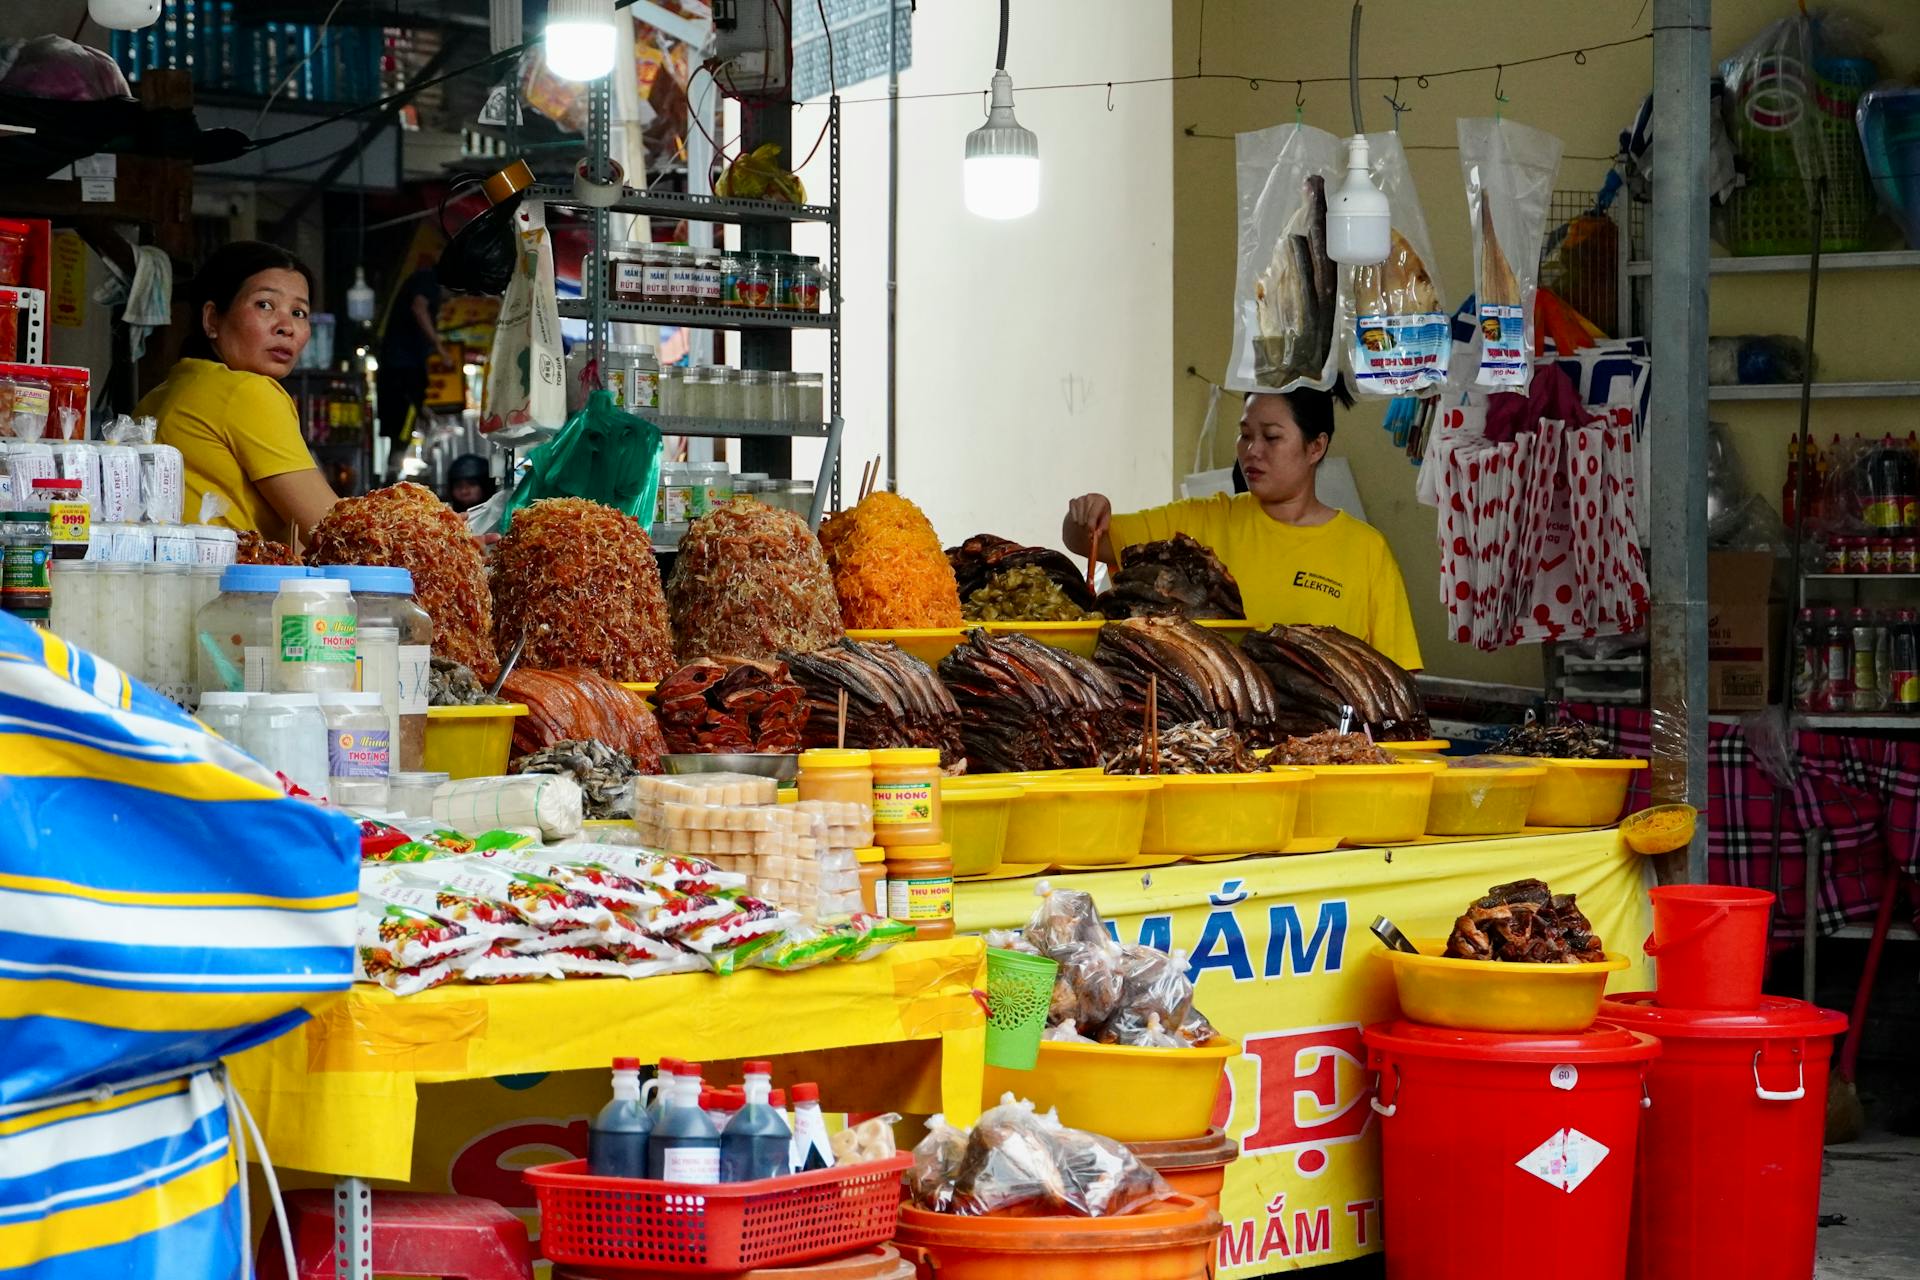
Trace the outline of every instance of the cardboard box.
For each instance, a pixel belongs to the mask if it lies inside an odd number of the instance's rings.
[[[1741,712],[1762,709],[1769,705],[1769,691],[1778,665],[1774,614],[1769,605],[1775,562],[1770,552],[1709,552],[1708,699],[1710,712]]]

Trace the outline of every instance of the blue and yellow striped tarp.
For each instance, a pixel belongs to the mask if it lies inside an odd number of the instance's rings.
[[[206,1073],[141,1087],[105,1100],[54,1101],[77,1091],[184,1070],[277,1037],[350,985],[359,839],[352,821],[281,794],[270,774],[166,701],[99,659],[0,613],[0,1278],[91,1275],[228,1275],[240,1255],[233,1209],[236,1176],[220,1086]]]

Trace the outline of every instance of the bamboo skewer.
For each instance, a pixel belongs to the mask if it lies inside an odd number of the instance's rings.
[[[1148,757],[1151,772],[1156,775],[1161,773],[1157,705],[1157,675],[1150,675],[1146,703],[1146,715],[1143,738],[1143,747]]]
[[[836,744],[839,749],[845,749],[845,736],[848,695],[846,689],[842,688],[838,694],[838,710]]]

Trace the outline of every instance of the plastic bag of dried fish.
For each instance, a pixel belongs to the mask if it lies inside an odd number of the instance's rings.
[[[1457,132],[1474,248],[1477,312],[1475,381],[1482,386],[1523,389],[1529,385],[1534,352],[1533,317],[1539,262],[1549,204],[1562,149],[1561,139],[1542,131],[1495,117],[1457,120]]]
[[[1234,338],[1224,385],[1239,392],[1290,390],[1305,386],[1326,389],[1339,374],[1343,311],[1335,268],[1326,252],[1326,188],[1343,170],[1344,151],[1339,140],[1327,132],[1296,123],[1236,136],[1239,229],[1234,311]]]
[[[1392,235],[1388,258],[1381,264],[1346,268],[1343,274],[1344,306],[1354,323],[1342,333],[1356,388],[1362,394],[1389,396],[1418,394],[1445,383],[1451,351],[1450,324],[1434,271],[1432,245],[1413,181],[1397,132],[1367,134],[1370,173],[1389,201]]]

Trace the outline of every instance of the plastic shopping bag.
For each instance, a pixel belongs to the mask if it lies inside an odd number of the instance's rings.
[[[551,243],[545,224],[543,203],[525,200],[513,214],[518,251],[512,276],[500,308],[485,384],[480,429],[504,443],[535,438],[543,431],[560,427],[566,420],[565,360],[560,333]]]
[[[1232,467],[1202,469],[1214,457],[1214,439],[1218,424],[1219,403],[1222,389],[1218,384],[1210,384],[1207,411],[1196,445],[1193,469],[1182,482],[1181,497],[1189,500],[1209,497],[1218,494],[1231,496],[1234,492]]]
[[[1360,394],[1386,396],[1422,394],[1446,382],[1451,348],[1449,319],[1434,271],[1432,246],[1407,161],[1397,132],[1368,134],[1369,166],[1373,179],[1389,200],[1392,239],[1387,259],[1381,264],[1345,268],[1343,283],[1343,311],[1353,317],[1353,324],[1341,332],[1355,387]]]
[[[530,452],[528,472],[509,500],[500,526],[503,533],[511,521],[512,513],[539,499],[568,496],[589,499],[635,517],[644,528],[653,522],[663,436],[653,424],[616,406],[609,392],[600,389],[590,394],[586,406],[569,420],[559,434]]]
[[[1530,383],[1534,351],[1534,302],[1547,213],[1563,144],[1554,135],[1496,117],[1457,120],[1457,133],[1467,193],[1476,272],[1478,385],[1524,389]]]
[[[1327,389],[1338,376],[1345,319],[1335,268],[1326,253],[1326,189],[1343,171],[1343,151],[1339,140],[1324,131],[1294,124],[1236,136],[1239,229],[1234,301],[1234,337],[1224,386],[1239,392],[1279,392],[1304,387]]]

